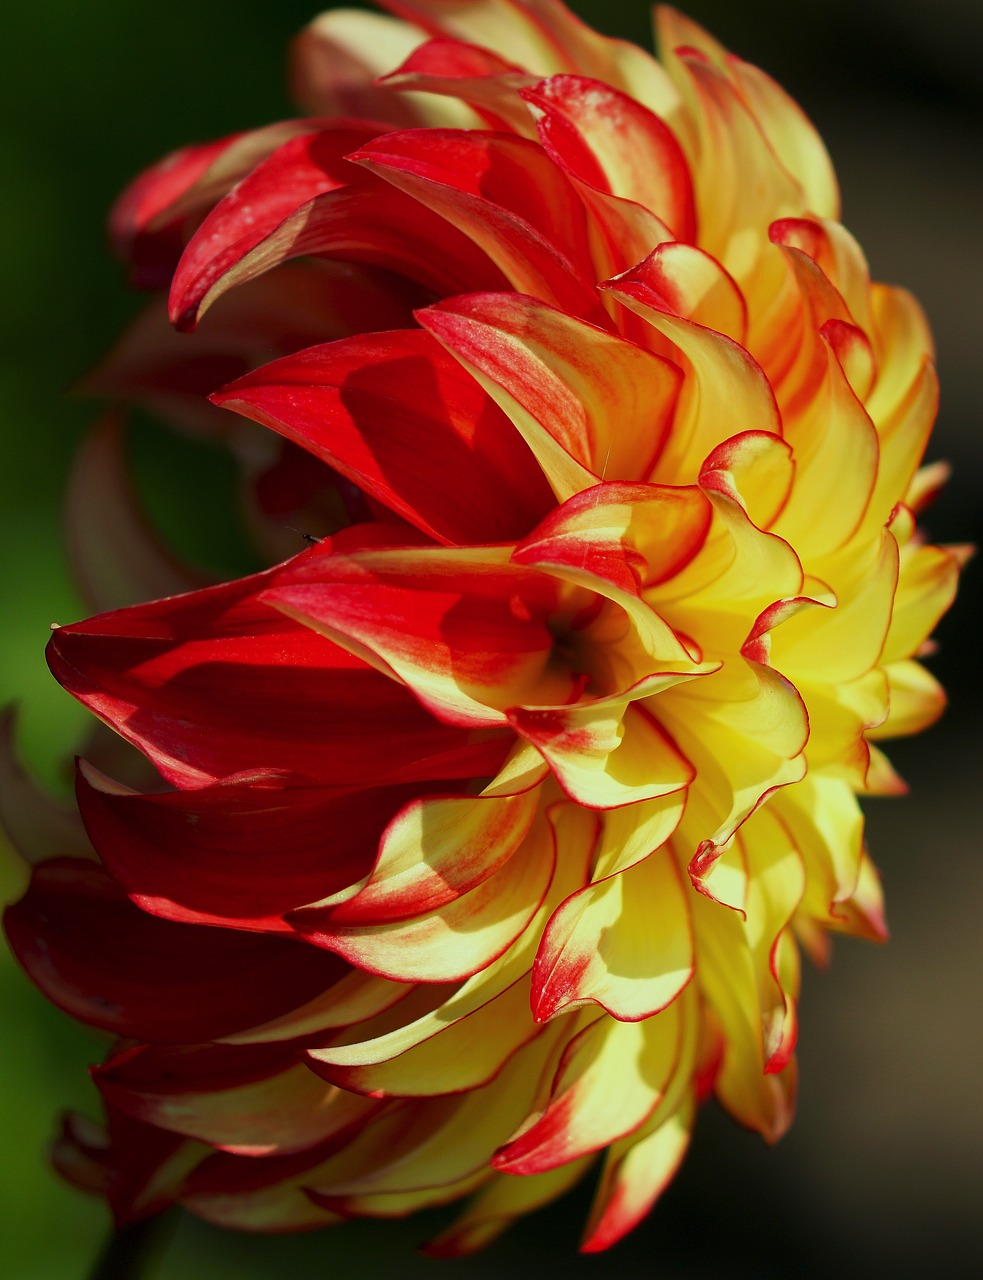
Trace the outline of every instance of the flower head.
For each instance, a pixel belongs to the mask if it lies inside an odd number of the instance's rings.
[[[124,1221],[177,1201],[210,1220],[257,1231],[301,1228],[470,1199],[430,1249],[464,1253],[600,1167],[584,1249],[605,1248],[646,1214],[683,1157],[698,1104],[708,1096],[773,1141],[793,1116],[799,946],[821,960],[829,931],[885,936],[878,878],[864,848],[858,795],[903,789],[877,742],[930,724],[943,695],[917,659],[954,592],[961,552],[925,544],[914,517],[941,482],[938,467],[918,470],[937,404],[929,333],[910,295],[870,281],[860,248],[839,223],[836,183],[821,140],[783,91],[671,9],[657,14],[662,60],[588,30],[556,0],[389,0],[394,18],[339,10],[316,19],[294,48],[293,90],[309,116],[175,153],[137,179],[115,207],[111,228],[137,283],[169,295],[147,310],[89,385],[151,406],[183,429],[225,439],[241,461],[250,525],[273,566],[239,581],[201,586],[151,541],[122,486],[116,424],[103,424],[85,451],[72,494],[78,570],[102,615],[56,631],[48,654],[57,679],[148,761],[154,776],[125,786],[91,763],[79,766],[78,803],[88,843],[42,862],[6,926],[24,967],[56,1003],[119,1039],[95,1077],[108,1107],[105,1137],[69,1121],[58,1159],[74,1181],[105,1192]],[[317,529],[314,544],[290,558],[288,521]]]

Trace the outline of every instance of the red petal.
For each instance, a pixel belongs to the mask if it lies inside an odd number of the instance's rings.
[[[528,531],[550,506],[549,488],[513,425],[478,385],[428,334],[413,330],[357,337],[314,348],[268,365],[225,388],[211,399],[275,429],[309,450],[426,533],[442,541],[463,543],[509,541]]]
[[[190,232],[206,211],[260,160],[274,148],[297,133],[310,130],[313,122],[295,119],[173,152],[139,175],[118,198],[109,216],[109,236],[118,254],[131,264],[132,282],[141,288],[161,288],[167,285]]]
[[[505,707],[528,701],[564,702],[576,686],[575,676],[550,664],[554,644],[548,621],[556,606],[558,585],[543,574],[507,564],[508,547],[464,549],[425,548],[340,555],[307,562],[261,598],[327,635],[406,683],[423,703],[449,724],[486,726],[505,725]]]
[[[222,205],[215,210],[217,226],[213,236],[205,225],[188,247],[171,287],[170,312],[180,328],[193,329],[204,312],[228,289],[251,280],[292,257],[318,255],[377,265],[404,276],[441,295],[470,289],[506,287],[505,277],[480,246],[422,203],[364,171],[352,170],[345,183],[323,177],[320,194],[291,203],[270,200],[275,212],[258,229],[248,221],[248,210],[234,209],[228,218],[221,217]],[[260,191],[265,183],[276,185],[276,174],[263,173]],[[312,176],[311,190],[319,185]]]
[[[225,272],[276,228],[286,217],[315,196],[345,186],[358,176],[344,156],[386,128],[372,123],[340,121],[326,129],[304,133],[283,143],[235,186],[208,215],[181,258],[171,286],[170,307],[171,320],[181,328],[193,328],[197,317],[197,304]]]
[[[290,788],[234,782],[158,795],[126,794],[83,764],[77,786],[80,810],[89,833],[108,869],[142,909],[168,919],[277,932],[292,932],[282,920],[283,913],[339,892],[365,878],[374,863],[380,835],[387,822],[419,789],[419,785],[342,791],[325,788]],[[326,853],[324,831],[331,831],[330,849]]]
[[[487,49],[460,41],[435,39],[420,46],[394,71],[382,79],[381,84],[395,89],[416,91],[455,98],[470,105],[489,128],[505,130],[527,136],[533,131],[529,114],[516,91],[521,85],[531,85],[535,78]]]
[[[100,866],[79,860],[59,859],[38,866],[26,896],[6,912],[5,923],[10,944],[26,972],[52,1002],[80,1019],[117,1035],[158,1042],[183,1043],[211,1040],[272,1018],[302,1004],[344,976],[348,968],[334,957],[293,940],[168,922],[148,915],[135,908]]]
[[[604,83],[584,76],[556,75],[520,93],[536,110],[540,139],[548,155],[600,191],[630,200],[652,211],[673,233],[676,240],[691,241],[695,238],[695,212],[689,167],[677,140],[667,125],[639,102]]]
[[[148,756],[174,786],[193,786],[245,771],[282,772],[295,778],[343,786],[494,774],[508,748],[508,737],[467,734],[436,722],[405,689],[315,633],[256,600],[256,593],[276,584],[285,570],[280,568],[223,586],[110,614],[56,630],[48,649],[49,664],[64,687]],[[322,555],[323,543],[290,563],[299,564]]]
[[[417,199],[473,240],[500,267],[515,291],[534,295],[568,313],[606,326],[608,318],[596,295],[583,207],[566,177],[534,142],[502,134],[434,129],[390,134],[364,147],[351,158]]]

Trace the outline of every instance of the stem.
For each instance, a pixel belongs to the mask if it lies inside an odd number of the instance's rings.
[[[114,1231],[107,1240],[89,1275],[89,1280],[149,1280],[174,1228],[176,1216],[171,1213],[162,1213],[130,1224]]]

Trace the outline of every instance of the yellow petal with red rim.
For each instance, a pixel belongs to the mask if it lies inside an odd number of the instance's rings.
[[[919,663],[907,660],[889,663],[882,669],[888,683],[889,711],[886,719],[868,732],[868,737],[875,740],[907,735],[918,732],[932,724],[944,710],[946,700],[944,691],[935,678]]]
[[[459,1015],[435,1034],[395,1056],[357,1066],[339,1066],[330,1064],[331,1050],[308,1052],[319,1074],[344,1089],[377,1097],[422,1097],[463,1092],[487,1084],[515,1051],[538,1034],[539,1030],[529,1011],[530,985],[528,975],[472,1012]]]
[[[842,585],[833,581],[838,599],[836,607],[806,610],[791,617],[772,633],[771,663],[793,679],[834,685],[858,678],[868,672],[881,657],[891,620],[894,597],[898,581],[898,547],[894,537],[886,530],[866,548],[857,548],[843,564],[851,579]]]
[[[839,191],[834,170],[827,151],[818,133],[799,105],[766,73],[737,57],[728,56],[726,65],[735,86],[761,127],[768,141],[784,167],[801,186],[806,209],[822,217],[836,218],[839,213]]]
[[[678,868],[670,853],[662,848],[627,870],[585,888],[567,900],[554,914],[543,937],[533,973],[533,1013],[540,1022],[569,1007],[596,1002],[619,1020],[638,1021],[667,1007],[689,982],[694,970],[695,960],[687,894]]]
[[[965,549],[909,544],[901,550],[898,582],[890,626],[881,656],[884,664],[915,656],[955,596],[960,568],[967,558]]]
[[[795,1088],[794,1058],[779,1074],[765,1074],[764,1030],[760,1012],[754,968],[739,916],[696,894],[692,908],[699,958],[698,976],[701,989],[719,1021],[724,1037],[723,1055],[715,1083],[716,1096],[738,1121],[761,1133],[769,1141],[775,1141],[786,1130],[793,1116]]]
[[[396,1110],[357,1137],[350,1148],[331,1161],[309,1185],[322,1196],[400,1193],[428,1187],[438,1187],[484,1169],[491,1155],[526,1118],[534,1102],[539,1078],[563,1028],[544,1028],[534,1041],[517,1052],[489,1084],[462,1094],[396,1105]],[[400,1106],[411,1106],[413,1111],[402,1113]]]
[[[559,853],[550,889],[538,911],[509,950],[461,985],[420,1009],[411,1001],[379,1019],[348,1029],[328,1045],[307,1050],[312,1061],[346,1068],[367,1066],[391,1061],[468,1018],[522,981],[532,966],[546,923],[558,906],[584,883],[596,838],[596,817],[567,803],[551,806],[550,827],[554,831]]]
[[[565,707],[518,707],[509,712],[509,720],[520,734],[539,749],[567,796],[586,807],[605,809],[650,799],[685,788],[694,777],[694,769],[650,713],[629,702],[629,696],[608,697]],[[681,677],[666,677],[666,685]]]
[[[664,844],[677,828],[687,801],[686,793],[676,792],[665,796],[616,809],[604,811],[597,851],[593,861],[592,881],[600,881],[627,869],[641,861]]]
[[[522,1175],[539,1173],[599,1149],[637,1129],[659,1103],[678,1057],[682,1022],[675,1005],[671,1005],[656,1017],[638,1022],[623,1022],[603,1015],[581,1031],[568,1044],[551,1087],[550,1100],[543,1115],[497,1153],[492,1164],[499,1170]]]
[[[378,861],[363,884],[316,905],[332,907],[331,921],[339,925],[402,919],[436,909],[467,893],[504,866],[522,844],[537,812],[539,798],[536,786],[511,796],[426,798],[410,802],[388,825],[380,840]]]
[[[771,800],[769,806],[785,825],[804,860],[807,872],[803,908],[826,927],[836,912],[836,904],[850,897],[856,885],[862,848],[863,816],[852,788],[842,779],[811,773],[796,786],[777,793]]]
[[[761,369],[744,348],[726,336],[666,312],[657,284],[648,283],[652,268],[649,261],[606,283],[604,287],[642,317],[680,350],[688,366],[682,386],[672,432],[655,465],[650,478],[663,483],[690,484],[697,478],[703,460],[721,441],[721,423],[727,423],[727,437],[750,430],[782,436],[781,423],[772,391]]]
[[[629,1138],[614,1146],[609,1154],[601,1184],[584,1235],[581,1251],[585,1253],[601,1252],[617,1242],[647,1214],[676,1174],[688,1147],[695,1118],[695,1103],[687,1097],[672,1114],[666,1117],[652,1130]]]
[[[390,924],[336,927],[320,908],[303,908],[291,914],[291,924],[313,942],[338,953],[363,970],[399,981],[434,983],[454,981],[475,974],[500,956],[520,935],[539,908],[549,888],[554,866],[554,845],[539,823],[530,830],[522,847],[508,863],[469,892],[434,911]]]

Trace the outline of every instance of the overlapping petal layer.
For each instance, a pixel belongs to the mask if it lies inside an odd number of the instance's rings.
[[[6,927],[25,968],[55,1003],[120,1039],[95,1075],[110,1117],[105,1139],[71,1121],[58,1147],[59,1167],[129,1221],[175,1200],[214,1222],[255,1230],[305,1229],[357,1215],[389,1217],[474,1196],[429,1246],[435,1255],[470,1251],[601,1164],[584,1250],[608,1247],[648,1211],[682,1159],[698,1105],[712,1093],[738,1120],[774,1141],[794,1112],[799,945],[820,956],[829,930],[884,937],[878,879],[864,848],[858,794],[902,789],[876,742],[930,724],[943,696],[917,659],[953,594],[963,551],[925,545],[913,515],[939,480],[920,465],[937,402],[929,333],[909,295],[871,282],[860,249],[839,223],[835,177],[813,127],[777,86],[670,9],[656,18],[663,61],[589,31],[556,0],[388,0],[392,18],[340,10],[317,19],[294,47],[293,87],[311,116],[178,152],[137,179],[113,212],[114,241],[141,285],[168,288],[171,320],[196,335],[175,341],[158,298],[89,382],[89,389],[152,407],[181,429],[227,442],[241,463],[254,536],[276,560],[287,519],[315,522],[314,546],[248,579],[202,588],[156,545],[125,482],[117,418],[99,428],[76,474],[71,507],[79,570],[101,616],[56,630],[48,654],[58,680],[154,766],[154,781],[116,781],[103,758],[79,766],[77,821],[42,806],[7,750],[0,764],[0,803],[18,806],[17,842],[39,866]],[[119,529],[132,533],[129,555],[105,571]]]

